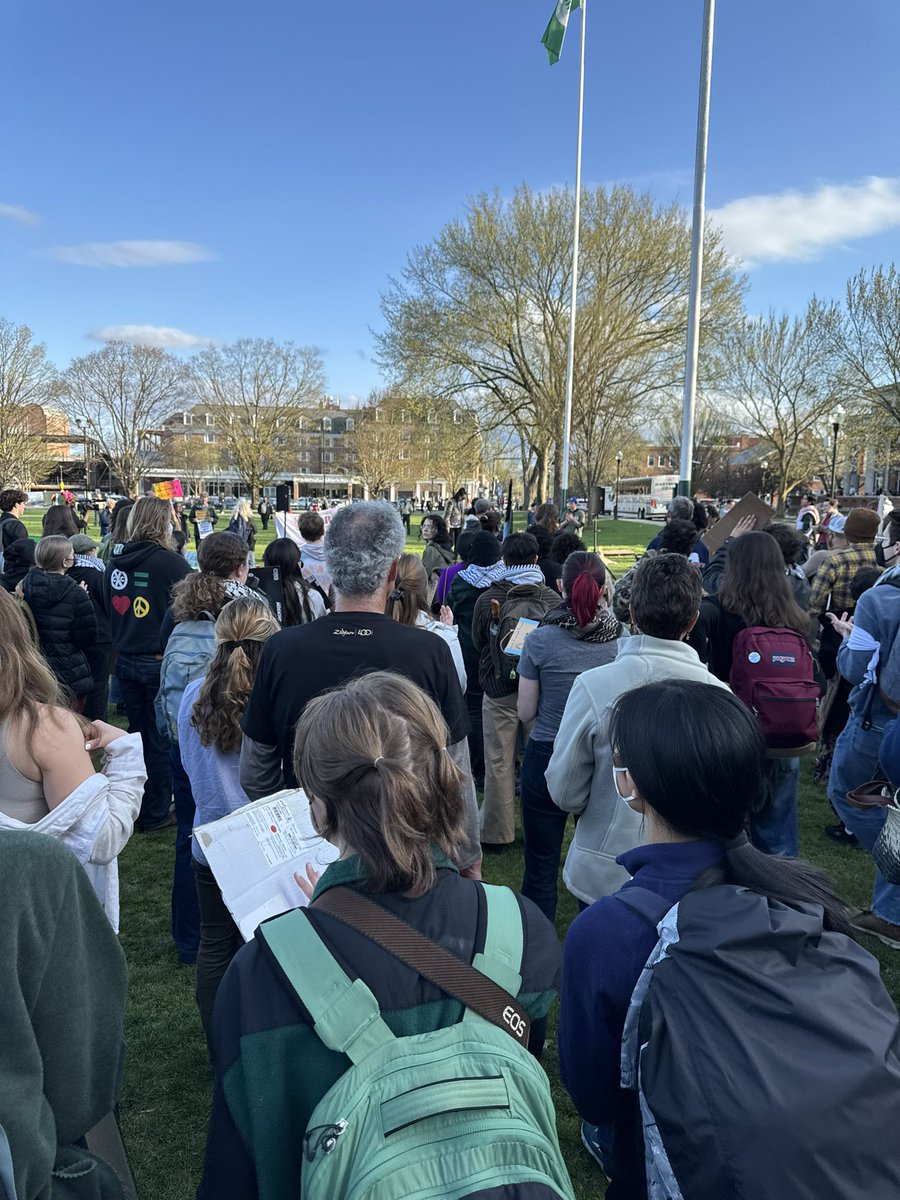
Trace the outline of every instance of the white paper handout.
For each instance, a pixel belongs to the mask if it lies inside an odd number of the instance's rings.
[[[527,636],[538,627],[539,622],[530,618],[520,617],[507,643],[503,649],[506,654],[513,656],[521,656]]]
[[[321,873],[328,864],[339,857],[338,849],[317,834],[311,822],[307,797],[301,789],[284,790],[245,806],[216,821],[197,827],[194,831],[221,890],[224,901],[245,940],[249,940],[263,920],[294,908],[307,905],[307,900],[294,879],[295,872],[304,877],[308,864]]]

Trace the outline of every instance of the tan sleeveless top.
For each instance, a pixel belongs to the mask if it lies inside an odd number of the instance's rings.
[[[0,727],[0,812],[25,824],[34,824],[50,812],[44,795],[42,783],[27,779],[15,767],[9,759],[7,749],[8,722],[1,722]]]

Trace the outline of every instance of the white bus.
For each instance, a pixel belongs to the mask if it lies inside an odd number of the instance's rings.
[[[607,499],[607,508],[612,507],[614,512],[618,506],[618,515],[643,519],[664,519],[668,503],[674,496],[680,479],[676,474],[620,479],[617,497],[614,486],[609,491],[612,500]]]

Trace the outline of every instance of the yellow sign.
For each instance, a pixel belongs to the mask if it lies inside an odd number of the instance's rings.
[[[148,615],[150,608],[148,601],[143,596],[138,596],[133,603],[133,612],[136,618],[142,618]]]

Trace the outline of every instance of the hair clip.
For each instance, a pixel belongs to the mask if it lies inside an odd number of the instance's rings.
[[[373,765],[376,769],[380,763],[384,761],[383,756],[379,756],[374,759]]]
[[[389,601],[394,602],[401,601],[404,597],[405,594],[403,589],[395,587],[389,594]]]

